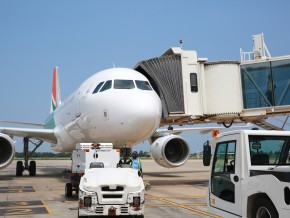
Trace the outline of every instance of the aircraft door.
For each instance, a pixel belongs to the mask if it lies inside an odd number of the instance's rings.
[[[241,184],[240,175],[241,170],[239,164],[235,164],[240,162],[240,155],[237,155],[237,151],[240,147],[240,142],[237,136],[233,135],[222,137],[221,141],[217,143],[213,161],[212,168],[210,184],[210,197],[209,202],[212,207],[219,209],[230,214],[241,216],[242,211],[241,208]]]

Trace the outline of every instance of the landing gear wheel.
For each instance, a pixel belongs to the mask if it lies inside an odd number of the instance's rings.
[[[29,175],[31,176],[35,176],[36,174],[36,162],[34,161],[30,161],[29,171]]]
[[[65,196],[68,197],[72,197],[72,184],[70,183],[66,183],[65,190]]]
[[[268,200],[264,198],[260,198],[255,204],[252,211],[252,217],[257,218],[278,218],[278,214],[274,205]]]
[[[16,170],[16,176],[22,176],[23,172],[23,167],[24,169],[23,165],[23,162],[21,161],[17,161]]]

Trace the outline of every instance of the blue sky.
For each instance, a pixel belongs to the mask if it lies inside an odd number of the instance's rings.
[[[290,1],[273,1],[267,0],[245,1],[227,1],[223,0],[215,1],[176,1],[171,0],[163,1],[110,1],[74,1],[62,0],[36,1],[28,0],[24,1],[0,0],[0,7],[0,101],[0,119],[33,122],[43,122],[48,114],[50,109],[52,71],[54,66],[59,66],[61,93],[63,100],[88,77],[94,73],[113,66],[113,62],[118,67],[132,67],[139,61],[159,56],[170,47],[179,46],[179,40],[183,39],[183,48],[189,50],[196,50],[199,57],[206,57],[210,60],[239,60],[239,48],[248,51],[252,50],[252,35],[263,32],[269,50],[272,56],[285,55],[290,54],[290,15],[289,11]],[[192,151],[200,150],[203,143],[210,135],[202,136],[197,133],[187,133],[182,135],[190,142]],[[22,150],[22,140],[18,139],[17,150]],[[47,145],[42,147],[39,151],[50,150]],[[150,149],[146,144],[137,148],[145,148]]]

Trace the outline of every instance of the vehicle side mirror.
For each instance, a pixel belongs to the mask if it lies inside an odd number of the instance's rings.
[[[210,165],[211,155],[211,146],[209,145],[209,141],[205,141],[207,142],[203,145],[203,164],[204,166],[208,166]]]

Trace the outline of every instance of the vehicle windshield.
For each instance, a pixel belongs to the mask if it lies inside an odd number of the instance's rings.
[[[251,164],[254,165],[290,165],[289,147],[290,141],[290,137],[286,136],[249,136],[249,144],[251,159]]]

